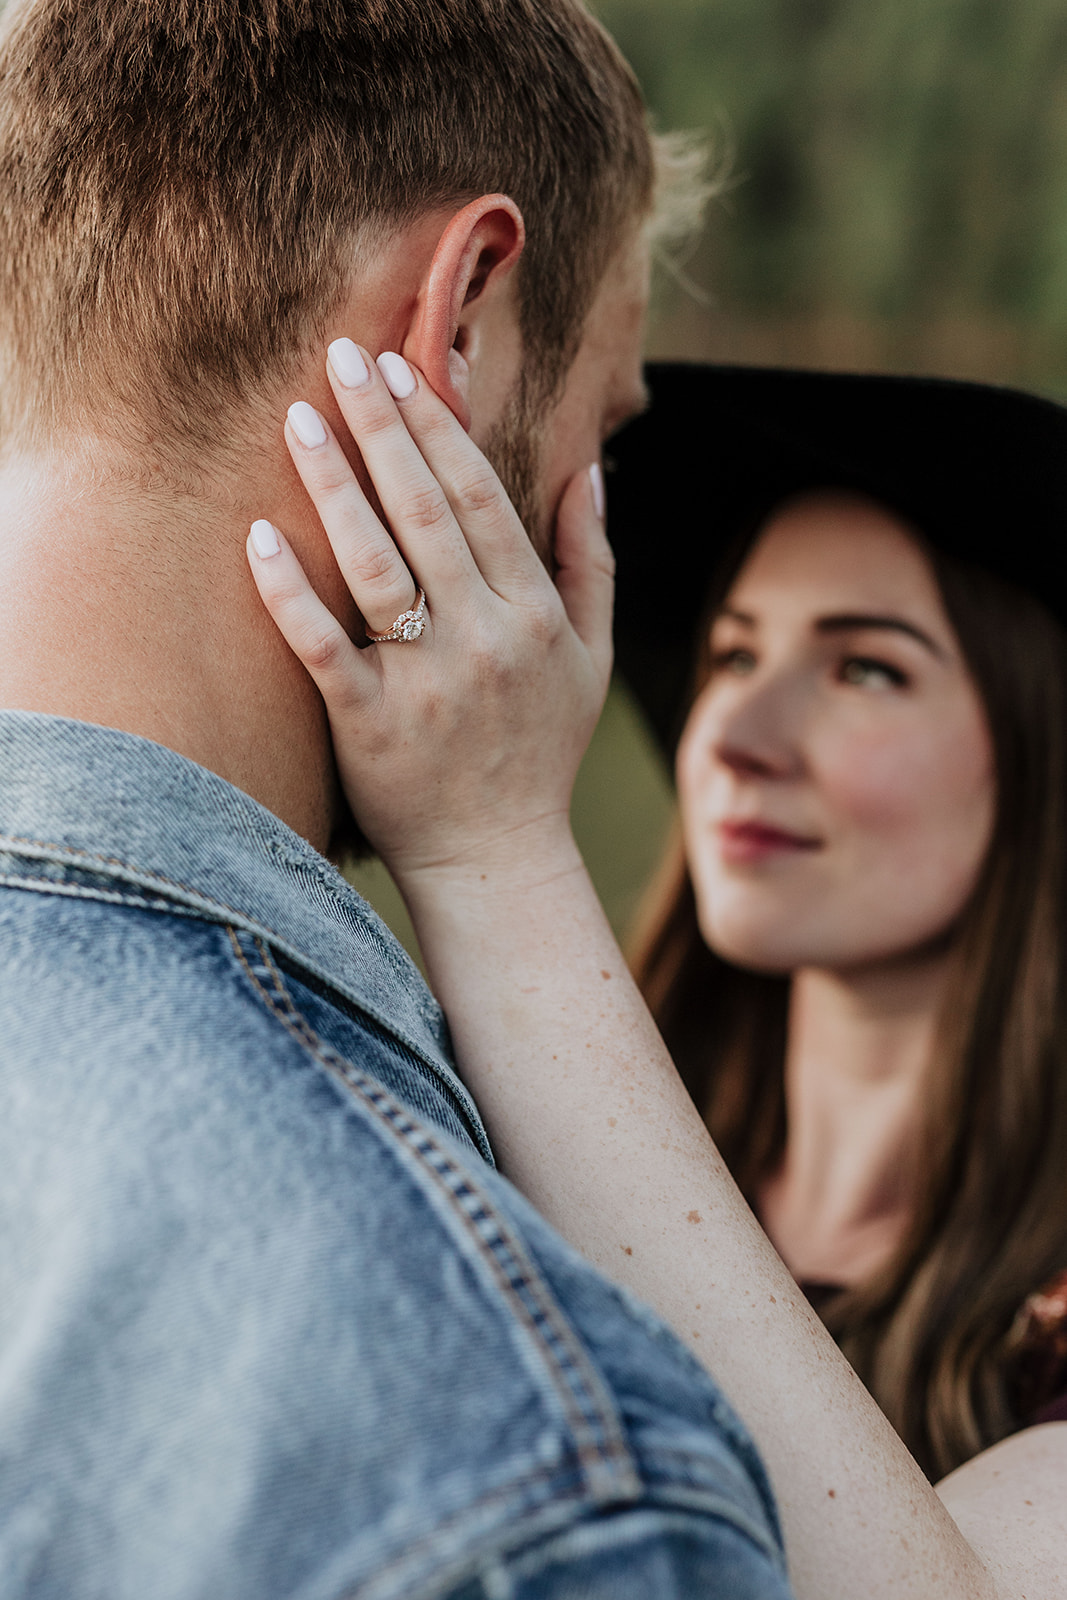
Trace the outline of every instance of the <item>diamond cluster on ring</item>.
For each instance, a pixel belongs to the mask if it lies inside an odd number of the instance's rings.
[[[394,625],[395,630],[399,639],[405,641],[411,641],[420,637],[425,630],[425,618],[421,607],[418,611],[414,609],[404,613],[399,617]]]
[[[426,625],[426,600],[425,591],[420,587],[415,605],[398,616],[390,629],[384,633],[367,633],[369,641],[377,643],[392,642],[408,642],[416,640],[424,633]]]

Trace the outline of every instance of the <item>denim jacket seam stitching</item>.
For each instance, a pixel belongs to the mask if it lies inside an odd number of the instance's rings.
[[[270,954],[269,947],[263,940],[253,936],[265,969],[270,976],[277,999],[282,1009],[279,1020],[283,1021],[312,1054],[325,1063],[324,1057],[318,1052],[336,1054],[339,1062],[345,1059],[324,1044],[297,1007],[287,989],[283,975]],[[270,996],[263,990],[246,959],[232,928],[227,925],[227,931],[234,949],[246,973],[271,1008],[274,1009]],[[472,1140],[477,1144],[476,1132],[471,1126],[460,1101],[450,1095],[451,1102],[467,1127]],[[440,1079],[435,1074],[435,1082],[440,1083]]]
[[[222,900],[204,894],[190,885],[147,868],[133,867],[129,861],[47,841],[18,836],[0,835],[0,851],[7,845],[29,847],[53,852],[84,863],[121,869],[176,891],[194,896],[214,906],[229,916],[242,920],[249,920],[246,913]]]
[[[584,1470],[606,1466],[621,1474],[622,1482],[611,1485],[611,1497],[631,1500],[641,1489],[640,1477],[611,1399],[565,1315],[501,1213],[425,1128],[417,1125],[403,1106],[387,1091],[322,1042],[296,1008],[262,940],[254,940],[280,1001],[267,991],[230,928],[232,945],[251,983],[282,1024],[331,1075],[337,1076],[418,1160],[423,1171],[429,1174],[481,1257],[513,1315],[539,1349],[563,1409],[578,1462]],[[500,1241],[496,1248],[477,1226],[478,1220],[491,1223]],[[475,1199],[481,1218],[467,1212],[464,1199]],[[523,1288],[535,1305],[535,1313],[523,1302]]]
[[[76,898],[181,916],[219,927],[218,919],[193,906],[185,905],[169,897],[154,899],[125,890],[109,890],[78,884],[56,882],[49,878],[4,873],[0,872],[0,888],[26,889],[34,892],[40,890],[66,898]]]
[[[651,1517],[661,1524],[657,1530],[660,1537],[672,1535],[681,1531],[692,1532],[696,1523],[704,1533],[709,1518],[729,1527],[748,1542],[762,1555],[769,1557],[780,1573],[787,1577],[787,1570],[782,1549],[760,1529],[754,1529],[752,1523],[726,1499],[702,1508],[668,1508],[645,1503],[608,1509],[623,1517]],[[530,1561],[538,1553],[536,1544],[527,1550],[506,1553],[496,1557],[510,1568],[510,1575],[525,1583],[545,1570],[542,1549],[540,1561]],[[581,1522],[558,1530],[542,1542],[550,1547],[569,1535],[581,1531]],[[356,1600],[353,1596],[343,1596],[340,1600]],[[626,1547],[616,1543],[615,1550]]]
[[[131,872],[173,891],[194,897],[203,902],[203,908],[191,907],[186,909],[204,920],[222,920],[221,926],[231,926],[225,918],[232,918],[255,936],[256,929],[264,931],[280,945],[290,949],[294,960],[308,962],[308,956],[282,938],[270,925],[184,883],[148,869],[134,868],[128,861],[30,837],[0,834],[0,849],[22,846],[55,853],[82,864],[109,867]],[[471,1126],[480,1155],[492,1164],[492,1156],[487,1137],[472,1120],[469,1111],[432,1059],[410,1038],[391,1027],[388,1021],[357,998],[354,1003],[381,1026],[394,1034],[415,1055],[429,1066],[436,1081],[446,1084],[452,1097],[461,1108],[464,1122]],[[47,879],[36,880],[26,877],[25,886],[35,883],[42,889],[60,893],[62,887]],[[137,903],[129,897],[108,898],[108,903]],[[323,981],[330,985],[331,979],[320,970]],[[97,898],[103,899],[109,893],[102,890]],[[94,898],[87,892],[81,898]],[[148,909],[160,909],[149,904]]]
[[[448,1515],[422,1536],[414,1546],[407,1546],[404,1551],[376,1570],[369,1584],[361,1584],[358,1588],[344,1587],[337,1591],[337,1600],[351,1600],[367,1595],[372,1600],[378,1591],[399,1576],[424,1547],[431,1555],[434,1544],[458,1525],[493,1507],[495,1503],[503,1502],[536,1489],[539,1484],[550,1484],[557,1471],[554,1467],[544,1467],[525,1473],[508,1483],[490,1490],[468,1505]],[[590,1509],[590,1498],[577,1487],[572,1491],[563,1491],[544,1503],[570,1504],[583,1511]],[[447,1586],[441,1593],[448,1596],[453,1592],[457,1579],[454,1573],[445,1577]],[[510,1536],[514,1531],[514,1523],[509,1523],[501,1527],[501,1532]],[[529,1514],[535,1513],[540,1507],[534,1506]]]
[[[776,1523],[768,1513],[768,1509],[760,1499],[759,1509],[745,1507],[728,1489],[689,1485],[675,1481],[669,1484],[648,1483],[642,1504],[631,1509],[669,1516],[702,1518],[713,1517],[730,1525],[753,1544],[772,1557],[784,1572],[783,1551]],[[752,1485],[753,1493],[759,1498],[757,1489]]]
[[[280,971],[272,959],[267,944],[259,938],[253,938],[265,969],[272,981],[274,992],[273,997],[264,989],[242,950],[232,928],[227,929],[235,950],[250,979],[260,990],[269,1007],[276,1011],[281,1008],[280,1018],[311,1052],[322,1060],[329,1049],[296,1006],[285,985]]]
[[[644,1514],[691,1525],[694,1521],[702,1523],[710,1517],[731,1527],[763,1553],[769,1555],[780,1570],[785,1571],[781,1547],[767,1530],[723,1493],[709,1492],[703,1505],[663,1503],[643,1492],[639,1499],[596,1505],[576,1490],[557,1494],[549,1504],[572,1505],[580,1514],[580,1522],[591,1509],[622,1514]],[[369,1585],[361,1584],[358,1588],[344,1587],[337,1592],[336,1600],[356,1600],[357,1595],[373,1600],[383,1590],[382,1600],[388,1596],[387,1586],[411,1564],[411,1557],[449,1533],[457,1525],[500,1502],[536,1488],[539,1483],[550,1483],[556,1469],[544,1468],[521,1476],[510,1484],[493,1489],[472,1504],[438,1522],[418,1542],[377,1570]],[[479,1551],[480,1558],[508,1562],[520,1550],[525,1536],[517,1536],[514,1522],[500,1532],[505,1535],[496,1547]],[[457,1582],[467,1581],[461,1574],[445,1573],[442,1600],[453,1593]],[[546,1537],[556,1539],[580,1525],[574,1520],[551,1531]],[[530,1507],[527,1516],[534,1517],[541,1506]]]

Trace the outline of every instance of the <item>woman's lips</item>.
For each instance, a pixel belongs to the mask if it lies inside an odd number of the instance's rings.
[[[758,861],[773,855],[813,851],[821,848],[821,840],[802,836],[765,824],[752,821],[728,821],[719,824],[722,859],[729,863],[742,863]]]

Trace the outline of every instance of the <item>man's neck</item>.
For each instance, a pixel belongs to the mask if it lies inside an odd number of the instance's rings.
[[[0,655],[0,706],[46,712],[113,727],[155,740],[209,768],[265,805],[321,850],[327,847],[337,808],[336,782],[326,719],[320,699],[263,608],[246,565],[245,536],[254,516],[270,516],[289,531],[309,521],[309,509],[288,464],[278,428],[277,463],[228,490],[225,505],[135,484],[92,468],[74,454],[64,465],[21,459],[0,470],[0,628],[6,647]]]

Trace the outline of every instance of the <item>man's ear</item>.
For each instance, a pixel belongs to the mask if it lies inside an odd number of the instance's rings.
[[[418,367],[465,428],[471,427],[470,375],[473,364],[494,359],[493,340],[506,320],[514,320],[508,280],[524,249],[525,231],[522,215],[514,201],[502,194],[480,196],[454,215],[443,229],[419,291],[418,304],[401,352]]]

